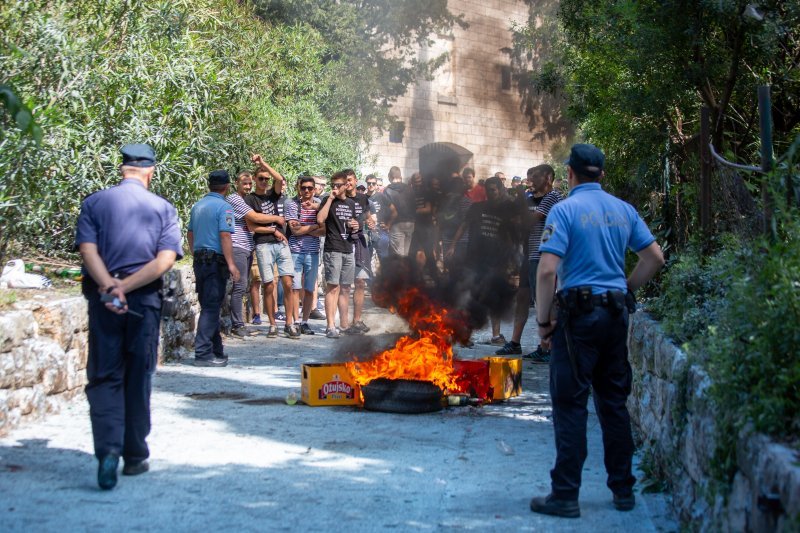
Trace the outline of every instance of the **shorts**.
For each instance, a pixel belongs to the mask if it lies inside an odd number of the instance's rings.
[[[257,263],[256,261],[252,261],[250,269],[250,283],[256,283],[261,284],[261,279]]]
[[[371,279],[371,275],[369,269],[363,266],[355,266],[355,279],[367,280]]]
[[[278,276],[294,276],[294,264],[288,244],[284,243],[272,243],[270,244],[258,244],[255,251],[259,272],[263,284],[274,282],[274,267],[277,266]]]
[[[319,264],[319,253],[297,253],[292,255],[294,263],[294,276],[292,289],[297,290],[303,289],[308,292],[313,292],[316,283]]]
[[[353,253],[349,253],[330,251],[332,252],[324,252],[323,256],[323,260],[325,272],[325,280],[327,284],[334,285],[344,285],[348,286],[353,284],[355,275],[355,261]]]

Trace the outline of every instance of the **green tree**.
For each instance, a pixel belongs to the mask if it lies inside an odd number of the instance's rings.
[[[542,91],[562,94],[568,104],[567,111],[585,138],[603,147],[609,155],[608,180],[615,190],[641,205],[655,192],[681,192],[683,204],[671,206],[674,219],[685,217],[679,224],[688,234],[695,210],[693,204],[698,145],[699,107],[706,104],[712,111],[712,137],[717,150],[725,150],[729,158],[750,164],[758,160],[758,123],[756,86],[767,83],[772,87],[776,153],[785,150],[799,130],[800,64],[800,8],[796,2],[772,0],[750,5],[746,0],[662,1],[613,1],[563,0],[558,4],[557,19],[542,21],[535,6],[528,26],[517,29],[513,55],[521,91],[526,95]],[[719,187],[746,191],[755,187],[736,175]],[[752,200],[746,194],[732,194],[736,213],[746,212]]]
[[[251,7],[234,0],[201,0],[189,3],[158,0],[58,1],[35,0],[0,5],[0,78],[13,85],[46,133],[40,142],[10,126],[15,117],[0,114],[0,196],[15,199],[12,205],[4,201],[4,228],[14,228],[13,239],[30,249],[62,254],[70,249],[81,198],[117,180],[118,147],[127,142],[148,142],[154,146],[160,161],[153,189],[175,203],[184,221],[192,204],[205,190],[205,175],[215,167],[234,171],[250,165],[249,155],[257,150],[290,179],[301,172],[327,173],[358,164],[359,127],[350,115],[330,113],[327,102],[336,97],[335,69],[327,59],[330,51],[318,32],[305,24],[268,24],[258,18]],[[6,230],[3,241],[13,235]]]

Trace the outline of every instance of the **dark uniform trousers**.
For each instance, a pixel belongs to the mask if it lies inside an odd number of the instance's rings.
[[[193,263],[198,299],[201,309],[195,339],[195,358],[209,360],[215,357],[224,357],[223,345],[220,330],[220,314],[229,275],[229,271],[220,254],[204,255],[196,253]]]
[[[595,307],[593,311],[583,314],[574,314],[568,318],[578,376],[574,377],[568,351],[564,327],[565,317],[560,315],[552,342],[550,373],[550,390],[553,403],[553,418],[557,455],[555,466],[551,471],[552,491],[558,499],[577,500],[581,483],[581,473],[587,454],[586,426],[588,413],[587,402],[591,387],[598,417],[602,428],[605,467],[608,475],[607,484],[613,493],[623,496],[629,495],[635,482],[631,472],[634,447],[626,400],[631,391],[632,372],[628,359],[627,343],[628,313],[626,309],[615,313],[604,307]]]
[[[152,376],[156,369],[161,310],[160,279],[158,284],[154,283],[131,292],[126,295],[129,308],[143,315],[142,319],[128,314],[118,315],[108,310],[100,300],[96,289],[84,292],[88,301],[89,323],[89,349],[86,392],[90,406],[90,415],[94,440],[95,454],[99,458],[111,452],[121,454],[126,462],[137,462],[149,458],[149,450],[145,440],[151,430],[150,411],[150,398],[152,386]]]

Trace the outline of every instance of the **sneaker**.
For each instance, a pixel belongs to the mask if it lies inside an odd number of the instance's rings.
[[[613,504],[616,510],[621,511],[630,511],[634,509],[635,505],[635,497],[633,493],[629,494],[631,495],[623,496],[615,494],[613,496]]]
[[[506,340],[503,334],[491,338],[490,343],[490,344],[494,345],[503,346],[506,344]]]
[[[310,319],[319,320],[325,320],[326,316],[321,312],[317,309],[314,309],[310,312],[309,317]]]
[[[354,325],[352,326],[357,328],[364,333],[365,333],[371,330],[370,329],[363,321],[359,321],[352,324]]]
[[[252,319],[251,322],[253,325],[261,325],[262,323],[261,318],[259,314],[255,314]]]
[[[363,335],[364,333],[361,329],[354,324],[353,324],[342,332],[346,335]]]
[[[327,328],[325,332],[325,334],[326,338],[337,339],[341,336],[336,328]]]
[[[310,328],[310,327],[307,323],[304,323],[300,324],[300,333],[306,335],[315,335],[315,334],[314,330]]]
[[[276,325],[270,325],[266,336],[272,338],[277,337],[278,333],[278,329]]]
[[[297,325],[293,324],[284,326],[284,332],[289,339],[299,339],[301,335]]]
[[[495,352],[496,355],[508,355],[521,354],[522,352],[521,348],[521,344],[517,343],[513,341],[509,341],[500,349]]]
[[[285,321],[286,319],[286,315],[285,313],[281,311],[277,311],[275,314],[275,320],[278,321]]]
[[[194,359],[194,366],[199,367],[226,367],[228,362],[227,358],[215,358],[213,359]]]
[[[550,360],[550,351],[545,351],[539,345],[536,350],[530,353],[523,356],[526,359],[530,359],[532,362],[540,364],[549,364]]]
[[[231,329],[230,336],[241,338],[243,338],[246,336],[247,332],[244,328],[244,327],[239,326],[241,327],[236,327]]]
[[[565,500],[557,499],[554,495],[550,494],[543,497],[536,497],[531,500],[530,505],[530,510],[537,513],[569,518],[576,518],[580,517],[580,512],[579,505],[577,500]]]

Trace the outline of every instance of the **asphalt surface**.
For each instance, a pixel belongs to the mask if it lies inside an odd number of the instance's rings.
[[[616,512],[605,484],[600,427],[593,412],[589,420],[589,456],[585,464],[579,520],[536,515],[529,510],[530,497],[549,493],[549,472],[555,456],[547,385],[548,366],[524,362],[522,395],[503,403],[480,407],[461,407],[423,415],[402,415],[373,412],[354,407],[313,407],[285,404],[287,394],[300,391],[300,363],[333,361],[349,340],[328,340],[321,335],[324,322],[312,322],[319,334],[297,340],[265,338],[266,326],[252,328],[256,335],[242,340],[225,339],[230,365],[225,368],[197,368],[184,364],[163,364],[156,375],[152,397],[151,472],[135,477],[121,476],[114,491],[98,490],[86,398],[78,398],[60,413],[15,430],[0,442],[0,531],[134,531],[139,530],[190,531],[209,530],[268,531],[340,530],[345,531],[473,530],[490,531],[678,531],[663,494],[637,494],[637,507],[631,512]],[[372,308],[365,316],[373,347],[405,326],[384,310]],[[473,349],[458,348],[459,357],[476,359],[493,353],[498,348],[478,342]],[[532,332],[526,332],[522,345],[528,352],[536,347]],[[475,340],[488,340],[488,331],[476,332]],[[510,326],[504,324],[503,332],[510,337]]]

